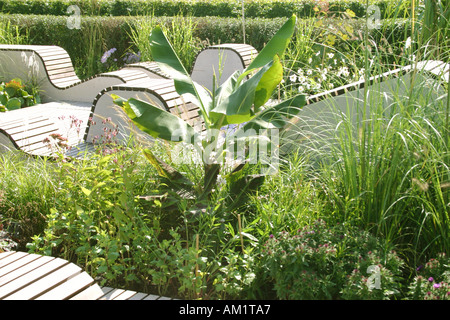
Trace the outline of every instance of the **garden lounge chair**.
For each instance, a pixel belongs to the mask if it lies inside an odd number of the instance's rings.
[[[388,119],[391,112],[398,112],[399,103],[406,103],[411,94],[423,99],[422,104],[426,105],[428,101],[439,99],[449,99],[441,83],[449,81],[449,74],[450,64],[440,61],[426,60],[371,77],[368,81],[362,80],[335,88],[335,89],[307,97],[307,104],[300,111],[290,129],[286,140],[291,142],[283,146],[285,152],[301,145],[307,146],[309,142],[319,148],[323,143],[324,139],[334,139],[337,128],[342,125],[351,125],[354,129],[358,127],[357,123],[361,120],[365,109],[366,120],[376,113],[373,108],[381,108]]]
[[[0,249],[0,300],[171,300],[171,298],[150,294],[108,287],[100,287],[90,275],[74,264],[64,259],[16,251],[2,252]]]
[[[41,93],[42,102],[59,101],[73,101],[78,102],[91,103],[97,94],[103,89],[112,85],[125,83],[147,78],[146,74],[137,70],[121,70],[99,74],[85,80],[79,79],[75,72],[71,59],[67,52],[62,48],[57,46],[37,45],[0,45],[0,72],[1,78],[8,80],[15,78],[32,81],[37,84]]]
[[[129,133],[136,131],[127,120],[123,112],[115,107],[110,96],[113,93],[123,97],[136,97],[149,100],[193,123],[198,119],[197,107],[177,94],[169,76],[162,73],[154,62],[150,62],[130,65],[118,71],[100,74],[83,82],[76,76],[70,58],[65,50],[56,46],[40,46],[0,45],[0,61],[8,61],[0,74],[10,78],[17,77],[37,79],[43,91],[42,101],[53,101],[52,104],[45,103],[39,106],[29,108],[25,111],[17,110],[7,116],[3,115],[0,121],[0,149],[20,149],[33,155],[48,155],[55,152],[55,148],[50,148],[47,140],[49,135],[61,135],[65,138],[70,130],[70,138],[64,145],[74,146],[81,143],[84,147],[105,137],[105,127],[103,122],[107,121],[110,127],[114,122],[115,129],[111,129],[114,133],[119,127],[122,140],[128,140]],[[223,76],[238,70],[243,70],[257,53],[252,46],[234,44],[209,47],[199,54],[194,69],[197,79],[211,79],[221,63]],[[85,139],[80,139],[80,127],[83,132],[86,127]],[[73,120],[80,121],[74,129]],[[29,118],[36,114],[40,115],[35,118]],[[89,117],[92,125],[88,126]],[[93,103],[91,97],[96,97]]]
[[[258,51],[252,46],[245,44],[222,44],[207,47],[198,54],[195,60],[191,73],[191,78],[196,82],[211,91],[213,84],[213,77],[216,76],[218,85],[220,85],[236,71],[243,71],[257,55]],[[163,73],[158,66],[156,62],[141,62],[127,65],[123,69],[136,69],[141,70],[146,73],[150,78],[161,79],[169,79],[170,75]]]

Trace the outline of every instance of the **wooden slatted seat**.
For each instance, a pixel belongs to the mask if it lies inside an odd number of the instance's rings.
[[[120,141],[127,141],[132,133],[140,142],[147,142],[152,140],[148,135],[144,134],[131,123],[124,111],[114,104],[110,94],[117,95],[125,99],[135,98],[150,102],[155,105],[182,118],[194,126],[197,122],[201,122],[198,112],[198,107],[187,98],[181,96],[176,92],[173,80],[163,79],[154,79],[150,80],[114,86],[106,88],[99,93],[93,104],[91,119],[91,124],[87,127],[84,141],[90,143],[102,140],[106,131],[118,129],[119,133],[117,137]],[[105,123],[105,119],[109,120]]]
[[[219,85],[236,71],[241,71],[245,69],[257,55],[258,51],[250,45],[244,44],[222,44],[207,47],[198,54],[195,60],[191,74],[192,79],[209,90],[212,90],[212,80],[214,75],[219,75],[219,65],[221,69],[222,76],[219,82]],[[165,74],[159,67],[156,62],[141,62],[137,63],[129,64],[123,69],[136,69],[143,70],[150,78],[161,79],[170,79],[170,75]]]
[[[103,89],[112,85],[125,83],[148,78],[147,74],[137,69],[120,70],[98,74],[87,79],[81,80],[76,74],[69,54],[62,48],[58,46],[34,45],[0,45],[0,62],[2,66],[1,73],[2,78],[8,80],[19,77],[23,80],[32,80],[39,84],[41,92],[41,97],[43,102],[57,101],[73,101],[92,102],[96,95]]]
[[[108,287],[100,287],[90,275],[85,272],[78,266],[63,259],[53,257],[14,251],[6,252],[0,252],[0,300],[171,300],[170,298],[127,290]]]
[[[9,150],[20,150],[28,154],[38,156],[48,156],[53,154],[57,151],[63,150],[52,143],[51,135],[59,135],[68,140],[63,142],[69,146],[77,145],[82,142],[91,110],[91,104],[81,103],[75,104],[52,102],[29,107],[0,114],[0,151]]]
[[[87,299],[99,299],[104,295],[102,290],[88,274],[84,272],[77,266],[63,259],[20,252],[5,252],[0,254],[0,300],[67,300],[78,296]]]

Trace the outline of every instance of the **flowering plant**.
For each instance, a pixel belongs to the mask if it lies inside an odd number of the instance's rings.
[[[118,53],[117,48],[112,48],[106,51],[105,51],[100,60],[104,69],[109,71],[116,70],[122,67],[126,64],[135,63],[140,61],[141,57],[141,53],[139,52],[136,54],[131,52],[127,52],[122,56]]]
[[[414,279],[410,285],[407,297],[414,300],[450,300],[450,258],[444,253],[440,253],[437,257],[431,259],[423,266],[419,266],[416,270],[418,274]]]
[[[304,227],[294,234],[283,232],[277,235],[271,235],[265,244],[262,254],[265,273],[269,281],[273,283],[278,298],[283,299],[377,299],[391,296],[398,292],[397,288],[399,285],[396,277],[399,273],[403,262],[397,256],[395,252],[384,252],[381,248],[379,241],[368,233],[355,228],[341,224],[329,227],[324,220],[317,220],[312,224]]]

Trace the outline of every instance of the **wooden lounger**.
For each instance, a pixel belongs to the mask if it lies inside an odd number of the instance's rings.
[[[236,71],[243,71],[257,55],[258,51],[252,46],[245,44],[222,44],[207,47],[198,54],[195,60],[191,74],[193,80],[211,91],[214,75],[221,78],[216,82],[220,85]],[[158,66],[156,62],[141,62],[126,65],[123,69],[128,69],[141,70],[147,74],[150,78],[161,79],[170,79],[170,75],[164,73]]]
[[[100,287],[93,278],[79,267],[72,263],[63,259],[53,257],[14,251],[6,252],[0,252],[0,300],[171,300],[171,298],[163,297],[156,295],[108,287]]]
[[[137,83],[117,85],[106,88],[99,93],[93,103],[92,109],[89,118],[89,124],[86,128],[84,136],[83,142],[69,150],[65,155],[73,157],[81,155],[86,151],[91,152],[93,149],[93,145],[100,145],[103,143],[115,142],[121,144],[129,144],[131,135],[134,142],[145,144],[153,142],[153,138],[139,130],[129,119],[123,110],[118,106],[113,103],[112,94],[117,95],[125,99],[134,98],[149,102],[163,110],[170,112],[180,117],[185,120],[193,126],[202,123],[198,113],[198,107],[186,97],[182,97],[176,92],[173,80],[163,79],[151,79]]]
[[[0,45],[0,61],[1,67],[0,72],[2,80],[9,80],[13,78],[20,78],[25,81],[32,80],[37,83],[41,92],[41,98],[43,102],[60,101],[92,102],[95,97],[102,89],[116,84],[129,83],[147,78],[147,74],[139,70],[121,70],[99,74],[84,80],[79,79],[74,70],[71,59],[67,52],[62,48],[57,46],[37,45]]]

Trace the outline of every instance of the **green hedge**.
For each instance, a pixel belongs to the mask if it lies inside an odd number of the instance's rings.
[[[151,12],[156,16],[170,16],[190,14],[197,17],[211,16],[226,17],[240,17],[242,9],[241,1],[217,0],[209,1],[175,0],[77,0],[0,0],[0,11],[4,13],[19,14],[65,15],[68,5],[78,5],[83,15],[120,16],[134,16],[147,14]],[[261,17],[265,18],[290,17],[294,12],[299,17],[309,17],[315,14],[314,9],[317,5],[317,1],[313,0],[257,0],[253,1],[245,0],[245,16],[251,18]],[[340,12],[350,9],[359,17],[364,17],[366,10],[366,1],[356,0],[330,0],[327,9],[329,13]],[[386,17],[387,12],[393,12],[389,8],[399,8],[399,17],[407,14],[408,7],[397,0],[369,0],[380,8],[382,17]]]
[[[131,48],[130,31],[136,21],[143,17],[82,17],[81,22],[81,29],[68,29],[67,24],[68,18],[63,16],[39,15],[16,15],[0,14],[0,21],[10,21],[12,25],[21,26],[22,33],[27,33],[30,44],[43,45],[58,45],[65,49],[71,57],[75,67],[79,66],[82,71],[88,58],[100,60],[101,55],[108,49],[117,48],[118,53],[125,54]],[[208,44],[243,42],[242,31],[242,20],[238,18],[223,18],[217,17],[213,19],[205,17],[193,18],[196,28],[194,36]],[[246,35],[247,43],[252,45],[258,50],[262,49],[285,21],[285,18],[278,18],[270,19],[256,18],[254,19],[246,19]],[[408,24],[407,20],[386,21],[382,32],[373,30],[371,36],[374,40],[386,35],[390,43],[404,40]],[[350,20],[356,35],[357,30],[362,30],[364,20],[357,19]],[[171,23],[171,17],[154,17],[158,23]],[[342,20],[330,19],[325,22],[326,25],[339,24]],[[89,45],[95,37],[94,31],[98,37],[93,46]],[[94,74],[100,70],[93,70]],[[79,74],[82,76],[90,74]]]

